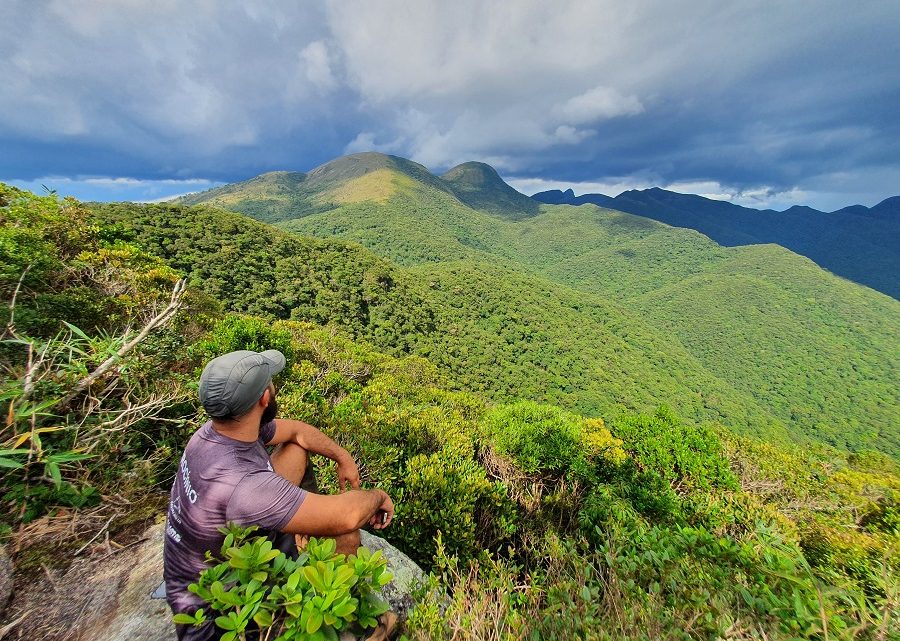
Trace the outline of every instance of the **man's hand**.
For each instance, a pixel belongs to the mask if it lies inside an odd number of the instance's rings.
[[[392,521],[395,509],[392,501],[386,493],[382,492],[383,499],[381,504],[369,521],[370,526],[377,530],[386,528]]]
[[[360,489],[360,481],[358,468],[351,456],[348,454],[337,461],[337,471],[339,483],[339,488],[342,492],[348,489]]]

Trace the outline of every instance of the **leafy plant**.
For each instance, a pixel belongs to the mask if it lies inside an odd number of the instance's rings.
[[[373,553],[361,546],[354,555],[335,554],[336,544],[333,539],[310,539],[307,548],[294,560],[272,547],[272,542],[264,536],[252,536],[256,526],[244,528],[230,524],[221,530],[226,536],[221,548],[221,561],[203,572],[197,582],[190,585],[189,590],[208,603],[211,610],[219,613],[213,623],[223,630],[222,641],[245,639],[248,630],[259,629],[267,640],[273,633],[278,641],[337,641],[339,632],[348,629],[359,632],[376,626],[378,617],[390,608],[380,596],[378,589],[392,579],[380,550]],[[196,626],[209,625],[205,607],[192,614],[180,613],[173,616],[176,623]]]

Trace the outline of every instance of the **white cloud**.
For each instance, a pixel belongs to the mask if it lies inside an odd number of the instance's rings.
[[[574,97],[556,107],[556,110],[565,121],[574,124],[581,124],[627,115],[635,115],[644,111],[644,107],[635,95],[625,96],[612,87],[598,86],[580,95]]]
[[[80,200],[152,202],[162,202],[186,194],[209,189],[223,185],[223,182],[205,179],[141,179],[130,177],[89,176],[46,176],[30,180],[5,179],[0,181],[37,193],[44,193],[45,188],[56,191],[61,196],[74,196]]]
[[[203,0],[87,0],[83,2],[4,0],[3,16],[12,25],[0,40],[0,146],[1,174],[30,176],[72,170],[72,157],[85,165],[76,172],[247,177],[248,169],[304,169],[346,151],[375,149],[413,158],[437,170],[467,160],[483,160],[519,176],[639,176],[662,184],[694,179],[743,186],[743,195],[710,185],[702,192],[721,198],[776,199],[759,185],[770,185],[776,198],[789,201],[792,188],[861,199],[896,190],[897,181],[875,183],[864,176],[894,176],[900,163],[896,114],[899,83],[883,52],[900,38],[900,5],[884,1],[851,5],[842,0],[773,4],[765,9],[737,0],[673,3],[662,0],[522,0],[518,2],[367,0],[273,3]],[[827,186],[825,176],[851,176]]]
[[[309,44],[301,50],[299,56],[305,68],[305,77],[313,86],[322,91],[329,91],[337,87],[337,81],[333,73],[329,53],[326,44],[320,39]]]

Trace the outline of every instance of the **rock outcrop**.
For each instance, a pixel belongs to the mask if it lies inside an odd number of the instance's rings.
[[[13,609],[28,613],[8,639],[42,639],[46,641],[78,640],[83,641],[175,641],[175,635],[170,611],[165,601],[149,598],[162,580],[163,525],[154,525],[145,532],[139,544],[107,556],[76,560],[61,577],[53,577],[52,585],[36,585],[26,588],[23,594],[18,594]],[[381,550],[394,577],[393,581],[384,587],[382,594],[402,620],[413,604],[411,593],[424,577],[421,569],[404,554],[379,537],[363,532],[362,543],[373,550]]]
[[[0,620],[1,620],[11,595],[13,583],[13,565],[4,547],[0,545]]]
[[[405,620],[407,614],[414,604],[412,596],[413,592],[425,579],[425,575],[418,565],[405,554],[381,538],[362,530],[361,535],[361,544],[373,551],[380,550],[388,563],[388,569],[393,575],[393,580],[382,588],[382,596],[391,604],[391,611],[398,614],[401,621]]]

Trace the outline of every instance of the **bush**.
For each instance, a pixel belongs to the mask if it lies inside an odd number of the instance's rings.
[[[623,446],[639,472],[656,475],[673,487],[686,490],[707,490],[714,488],[738,489],[737,481],[730,469],[721,444],[715,433],[707,427],[683,423],[666,407],[662,407],[653,415],[638,414],[622,417],[615,424],[613,433],[624,442]]]
[[[486,549],[495,549],[511,536],[515,529],[515,513],[513,504],[508,498],[506,489],[501,483],[488,480],[484,469],[474,461],[451,454],[441,452],[428,455],[418,455],[409,459],[397,499],[396,529],[386,530],[385,535],[400,543],[417,562],[430,567],[437,549],[435,539],[440,534],[449,553],[466,560]]]
[[[340,631],[347,630],[359,633],[377,626],[377,617],[387,611],[389,606],[379,595],[378,589],[393,578],[386,570],[386,561],[378,550],[374,555],[366,547],[360,547],[355,555],[336,554],[334,539],[318,540],[313,538],[295,561],[272,547],[272,542],[263,536],[249,537],[255,529],[231,526],[222,530],[226,535],[221,550],[221,562],[202,572],[198,582],[190,585],[189,590],[202,598],[214,610],[221,613],[213,622],[224,631],[222,641],[246,638],[244,632],[255,627],[267,632],[266,639],[273,631],[283,641],[337,641]],[[209,620],[203,608],[192,614],[175,614],[174,622],[184,625],[202,626]]]
[[[216,324],[207,336],[193,347],[192,353],[200,358],[205,363],[214,358],[233,351],[242,350],[263,351],[273,349],[281,351],[290,362],[294,355],[290,332],[284,329],[274,328],[271,322],[257,317],[248,316],[228,315]]]
[[[485,414],[482,426],[492,445],[499,453],[510,456],[526,473],[549,472],[563,473],[571,467],[574,460],[584,456],[580,447],[582,418],[554,406],[540,404],[530,401],[523,401],[499,406]]]

